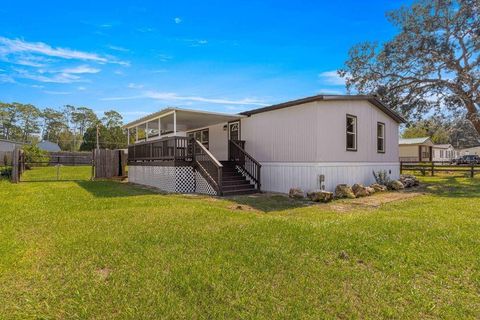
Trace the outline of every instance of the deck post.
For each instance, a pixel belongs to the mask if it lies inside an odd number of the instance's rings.
[[[145,137],[145,141],[148,141],[148,122],[146,122]]]
[[[173,124],[173,132],[176,137],[177,127],[177,122],[176,115],[176,111],[174,111],[173,114],[174,123]]]

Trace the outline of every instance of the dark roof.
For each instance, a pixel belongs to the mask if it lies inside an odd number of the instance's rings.
[[[294,106],[306,103],[317,101],[334,101],[357,100],[362,100],[367,101],[374,105],[386,114],[399,123],[404,123],[407,121],[405,119],[383,103],[376,97],[371,95],[317,95],[299,99],[290,101],[278,104],[247,111],[240,113],[241,115],[245,115],[249,116],[254,114],[271,111]]]

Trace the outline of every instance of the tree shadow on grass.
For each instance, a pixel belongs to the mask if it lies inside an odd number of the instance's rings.
[[[127,197],[158,194],[158,192],[154,192],[153,190],[115,181],[75,181],[79,186],[91,194],[96,197],[104,198]]]
[[[288,196],[275,194],[255,194],[253,195],[248,195],[228,197],[227,199],[239,205],[245,205],[257,210],[265,212],[281,211],[294,209],[298,208],[302,208],[314,204],[311,202],[291,199]]]
[[[478,177],[474,178],[452,177],[436,177],[427,179],[424,183],[424,187],[425,191],[441,197],[458,198],[475,198],[480,197],[480,180]]]

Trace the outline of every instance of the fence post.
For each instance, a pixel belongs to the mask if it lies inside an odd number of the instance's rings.
[[[403,161],[400,161],[400,174],[404,173],[403,172]]]
[[[19,164],[20,156],[20,150],[17,148],[15,148],[14,152],[13,150],[12,164],[12,168],[11,179],[12,183],[17,183],[19,182],[20,168],[20,162]]]
[[[433,161],[432,160],[431,167],[431,176],[434,176],[434,167],[435,165]]]
[[[474,163],[471,163],[470,177],[473,178],[474,178]]]

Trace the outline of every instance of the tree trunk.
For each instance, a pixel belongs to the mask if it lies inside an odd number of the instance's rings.
[[[478,133],[480,134],[480,116],[477,109],[474,101],[470,100],[464,102],[467,110],[467,114],[466,117],[473,125],[477,132]]]

